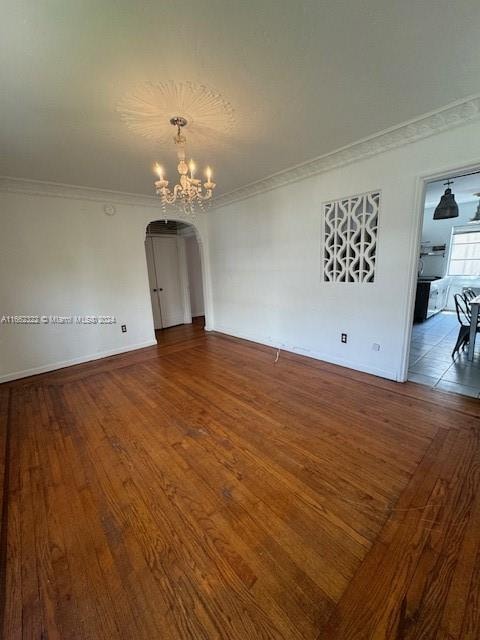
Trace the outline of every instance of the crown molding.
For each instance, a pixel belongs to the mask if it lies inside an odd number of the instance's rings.
[[[217,197],[211,201],[211,209],[217,209],[226,205],[323,173],[432,136],[436,134],[471,122],[480,118],[480,93],[455,102],[411,120],[378,133],[313,159],[286,169]],[[18,193],[31,195],[95,201],[95,202],[159,208],[158,197],[139,194],[19,178],[0,176],[0,192]]]
[[[261,180],[253,182],[225,194],[216,197],[211,206],[216,209],[234,202],[241,200],[323,173],[432,136],[436,134],[471,122],[480,118],[480,95],[474,95],[447,105],[441,108],[401,124],[382,131],[353,143],[308,161],[273,174]]]
[[[154,196],[150,196],[139,194],[71,185],[59,183],[0,176],[0,192],[15,193],[37,196],[55,197],[69,199],[87,200],[96,202],[113,204],[150,207],[159,208],[159,199]]]

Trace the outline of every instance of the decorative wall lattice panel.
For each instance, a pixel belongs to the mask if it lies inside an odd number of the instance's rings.
[[[374,282],[378,221],[380,198],[380,192],[375,191],[369,193],[329,202],[324,205],[324,281],[331,282]]]

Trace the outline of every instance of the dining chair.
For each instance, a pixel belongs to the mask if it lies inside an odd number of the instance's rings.
[[[474,298],[478,297],[478,294],[471,288],[467,288],[463,290],[462,294],[467,304],[469,311],[471,308],[471,303]],[[478,320],[478,324],[480,327],[480,317]]]
[[[465,294],[460,294],[458,293],[454,295],[455,307],[458,321],[460,325],[457,340],[454,348],[452,352],[452,358],[454,358],[455,354],[465,347],[468,344],[469,338],[471,315],[470,305]],[[479,327],[477,327],[477,332],[479,331]]]

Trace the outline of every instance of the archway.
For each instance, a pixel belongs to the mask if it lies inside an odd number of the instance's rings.
[[[147,226],[145,232],[145,248],[154,327],[158,330],[181,324],[191,324],[193,320],[198,324],[204,324],[205,330],[210,330],[212,326],[211,297],[206,248],[200,231],[195,222],[179,218],[173,219],[164,220],[160,219],[151,221]]]

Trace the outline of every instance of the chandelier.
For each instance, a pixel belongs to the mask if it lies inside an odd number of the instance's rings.
[[[197,206],[200,210],[204,210],[204,202],[210,200],[216,185],[212,180],[212,172],[209,166],[205,169],[206,181],[202,186],[202,181],[195,177],[196,166],[192,159],[187,163],[185,159],[186,153],[186,138],[181,129],[187,125],[187,121],[184,117],[178,116],[170,119],[170,123],[177,128],[177,133],[173,139],[177,149],[179,181],[171,190],[168,182],[165,178],[162,167],[157,163],[153,169],[159,178],[155,182],[156,194],[160,197],[163,211],[165,212],[167,207],[172,205],[178,208],[186,214],[194,214]]]

